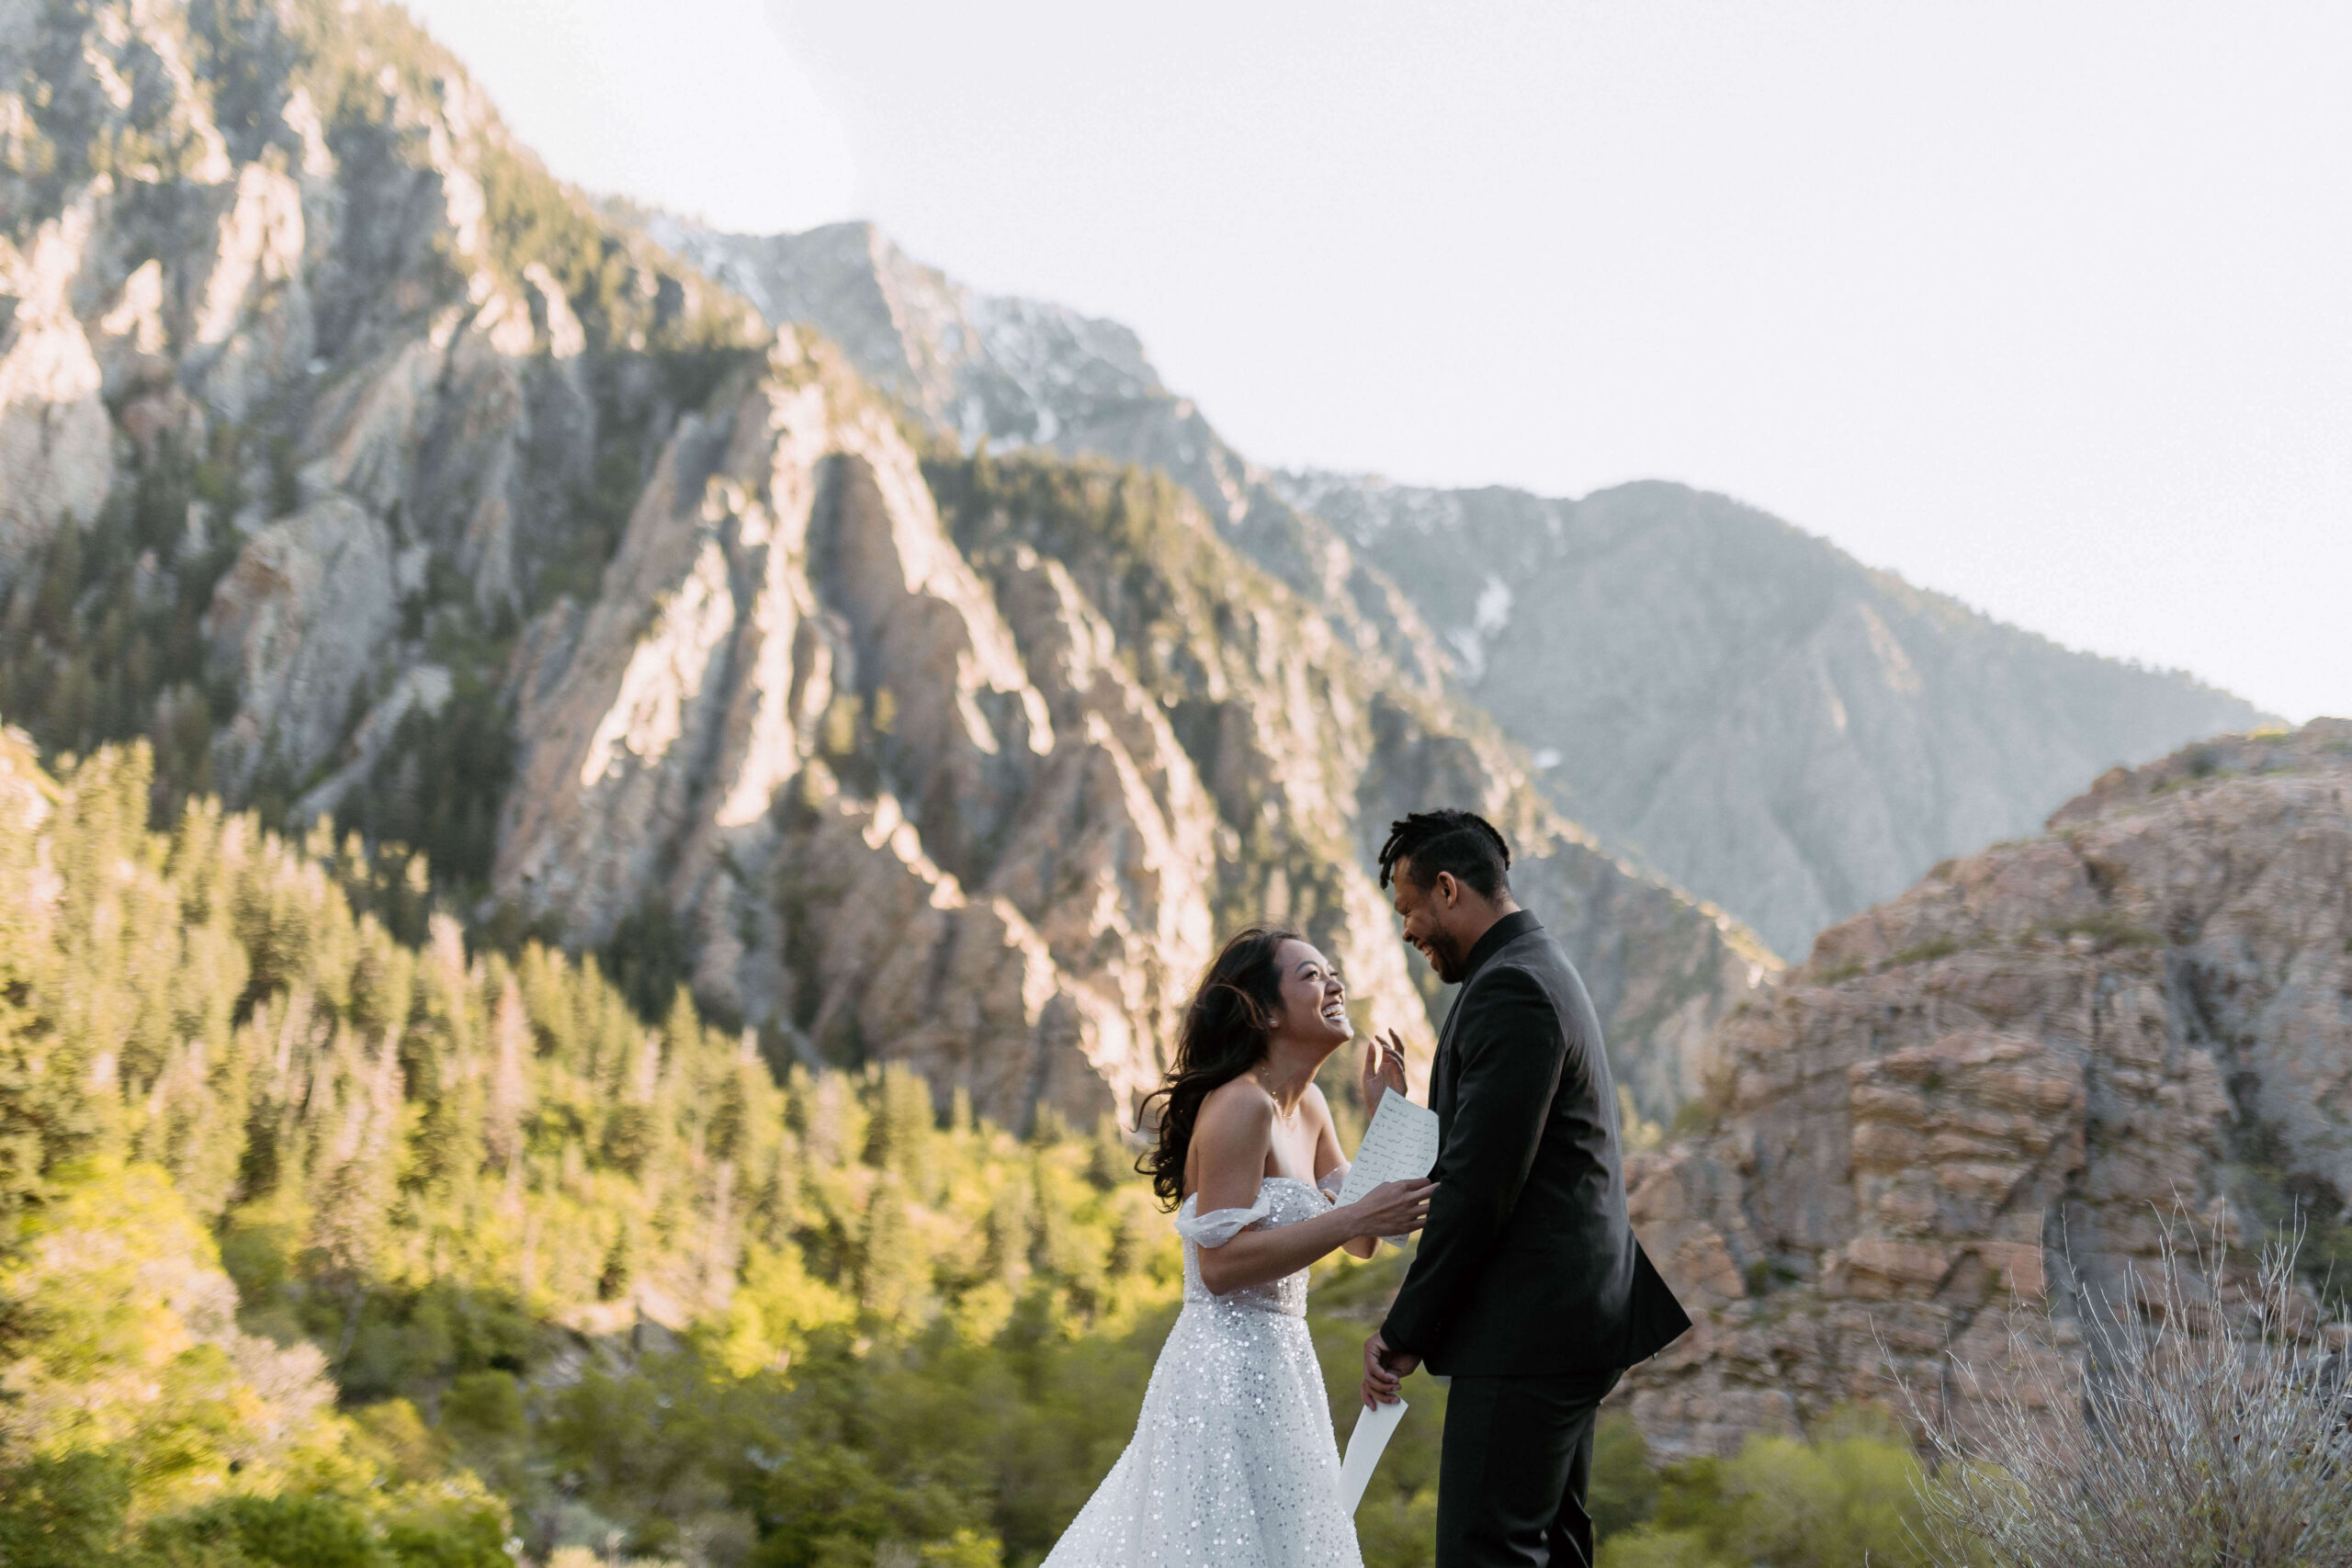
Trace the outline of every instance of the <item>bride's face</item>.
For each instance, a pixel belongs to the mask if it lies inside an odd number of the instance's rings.
[[[1279,1036],[1329,1052],[1352,1038],[1353,1027],[1347,1014],[1345,986],[1335,967],[1310,943],[1285,940],[1276,958],[1282,972],[1282,1017],[1275,1031]]]

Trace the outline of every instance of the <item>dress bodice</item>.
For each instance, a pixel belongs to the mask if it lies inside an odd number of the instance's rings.
[[[1197,1193],[1185,1198],[1173,1218],[1183,1242],[1185,1303],[1203,1303],[1303,1317],[1306,1313],[1308,1274],[1305,1269],[1267,1283],[1241,1287],[1221,1295],[1210,1292],[1203,1281],[1199,1267],[1201,1247],[1221,1246],[1244,1230],[1280,1228],[1329,1211],[1331,1199],[1317,1184],[1296,1177],[1261,1177],[1258,1199],[1250,1208],[1213,1211],[1204,1216],[1197,1213]],[[1335,1190],[1345,1173],[1344,1166],[1323,1179]]]

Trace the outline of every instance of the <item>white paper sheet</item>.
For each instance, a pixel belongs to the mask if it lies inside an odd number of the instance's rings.
[[[1384,1094],[1336,1200],[1338,1207],[1354,1202],[1385,1182],[1425,1178],[1433,1167],[1439,1152],[1439,1117],[1433,1111],[1415,1103],[1393,1090]]]
[[[1408,1405],[1401,1398],[1394,1403],[1377,1404],[1362,1409],[1351,1436],[1341,1468],[1341,1496],[1346,1510],[1351,1516],[1358,1507],[1374,1470]]]

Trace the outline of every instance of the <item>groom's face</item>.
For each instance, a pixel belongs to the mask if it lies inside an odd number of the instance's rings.
[[[1451,929],[1453,915],[1459,909],[1462,889],[1450,873],[1440,873],[1431,886],[1422,886],[1408,857],[1396,865],[1392,882],[1392,903],[1404,923],[1403,939],[1421,953],[1442,983],[1458,984],[1464,968],[1464,951]]]

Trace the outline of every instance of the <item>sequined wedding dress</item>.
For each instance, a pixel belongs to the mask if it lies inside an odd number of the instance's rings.
[[[1046,1560],[1048,1568],[1363,1568],[1356,1535],[1340,1500],[1339,1459],[1324,1384],[1305,1319],[1306,1271],[1215,1296],[1201,1282],[1199,1249],[1223,1245],[1243,1230],[1291,1224],[1328,1211],[1329,1200],[1316,1185],[1296,1178],[1268,1177],[1253,1207],[1196,1214],[1196,1198],[1187,1197],[1173,1222],[1183,1240],[1185,1302],[1152,1372],[1131,1444]],[[1344,1167],[1323,1179],[1335,1193]]]

